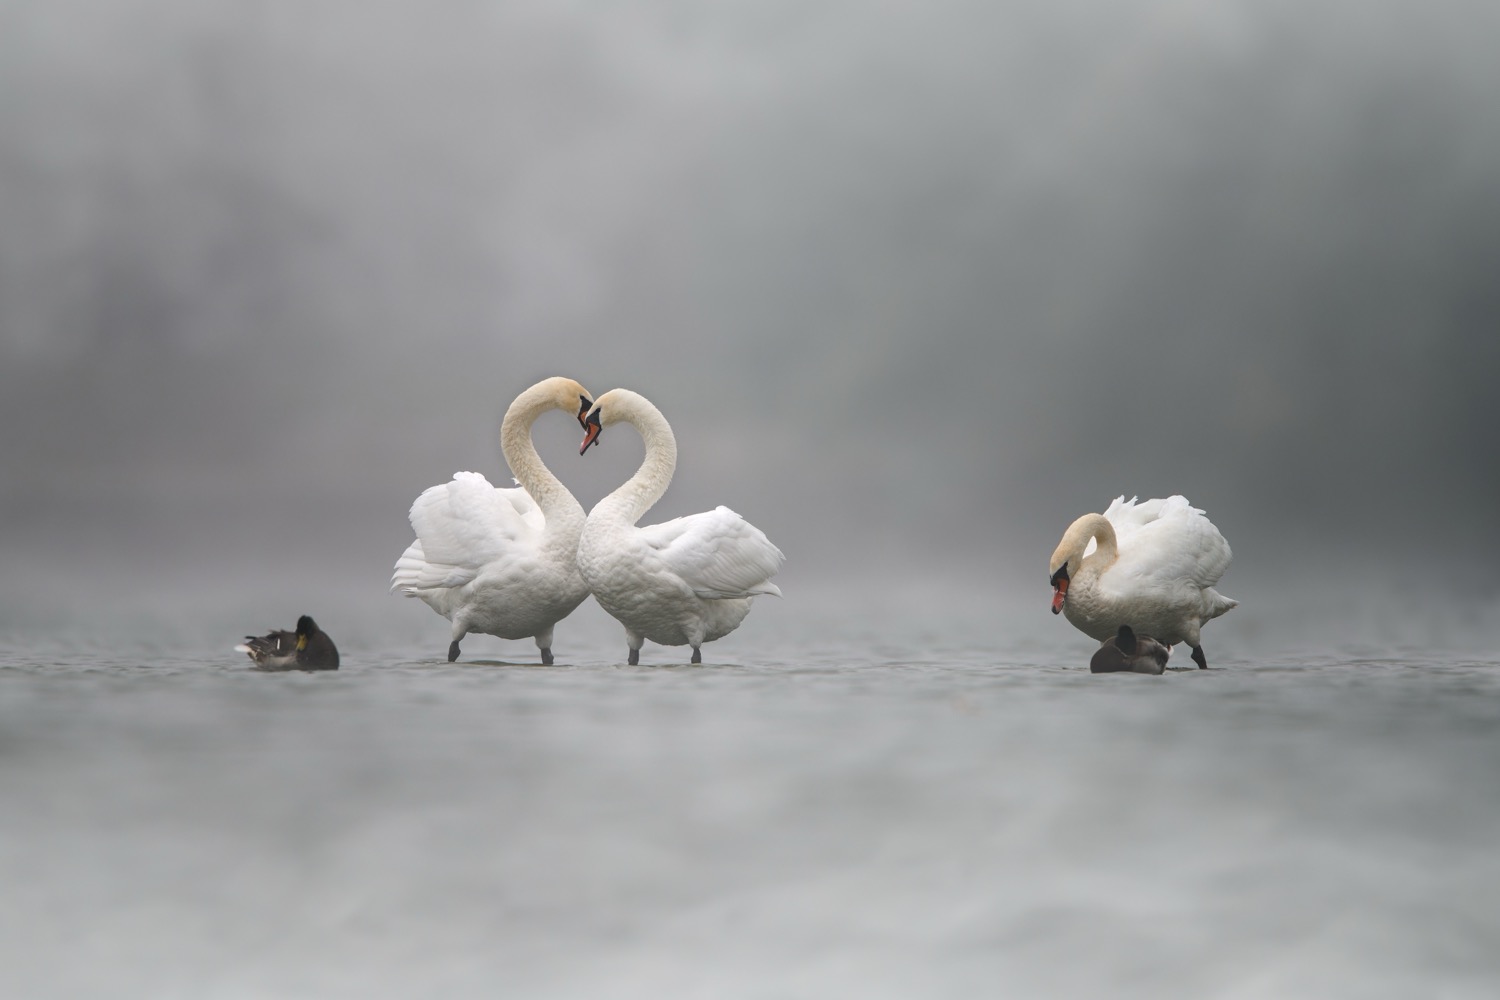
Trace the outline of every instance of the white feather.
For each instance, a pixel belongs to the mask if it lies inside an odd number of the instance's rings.
[[[1100,641],[1113,637],[1121,623],[1168,645],[1183,641],[1199,646],[1201,625],[1238,605],[1213,589],[1230,564],[1232,552],[1226,540],[1201,509],[1192,507],[1185,497],[1176,495],[1142,502],[1117,498],[1102,515],[1086,515],[1073,522],[1053,556],[1052,570],[1067,564],[1071,575],[1063,610],[1070,623]]]
[[[779,588],[768,581],[784,562],[785,556],[760,530],[729,508],[721,505],[711,511],[682,517],[640,529],[640,537],[661,561],[664,569],[679,576],[698,597],[706,599],[744,598],[759,595],[781,596]]]
[[[450,482],[427,488],[413,504],[408,516],[417,538],[397,561],[390,589],[411,596],[422,596],[423,591],[458,588],[470,584],[489,567],[501,568],[501,575],[507,575],[506,564],[526,559],[538,548],[546,521],[536,503],[520,488],[496,488],[479,472],[458,472]]]
[[[419,598],[452,622],[450,659],[456,655],[456,643],[471,631],[512,639],[533,637],[549,663],[553,625],[577,608],[589,591],[576,566],[576,548],[584,517],[581,506],[538,457],[530,438],[531,423],[544,411],[556,408],[575,414],[586,391],[572,379],[553,378],[542,381],[520,394],[506,413],[501,435],[506,458],[522,487],[496,488],[480,472],[457,472],[451,481],[424,490],[410,507],[409,519],[416,538],[397,559],[390,585],[391,592]]]
[[[785,556],[761,531],[727,506],[645,527],[635,524],[666,490],[675,469],[676,444],[669,425],[656,406],[630,390],[616,389],[601,396],[594,407],[603,427],[625,421],[642,433],[647,455],[632,479],[597,504],[585,523],[578,550],[579,567],[599,604],[624,625],[633,658],[645,638],[664,645],[691,645],[696,659],[701,644],[721,637],[736,629],[750,611],[752,596],[782,594],[770,580],[784,562]]]

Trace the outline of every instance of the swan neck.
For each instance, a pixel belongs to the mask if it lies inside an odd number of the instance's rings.
[[[1088,517],[1085,522],[1087,532],[1082,538],[1080,553],[1091,537],[1096,543],[1096,551],[1082,561],[1082,569],[1093,575],[1100,573],[1118,558],[1118,539],[1112,523],[1105,516],[1096,514]]]
[[[504,457],[514,477],[543,511],[549,530],[555,519],[565,519],[575,511],[581,516],[581,507],[571,493],[557,478],[541,458],[532,440],[532,425],[541,414],[558,406],[549,398],[530,398],[528,393],[519,397],[506,412],[501,429],[501,446]]]
[[[636,428],[645,443],[645,454],[640,466],[632,477],[599,503],[607,512],[633,525],[664,495],[674,475],[677,456],[675,436],[665,418],[653,408],[627,411],[620,419]]]

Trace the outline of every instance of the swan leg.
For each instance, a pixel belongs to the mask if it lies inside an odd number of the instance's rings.
[[[542,647],[540,650],[541,661],[543,665],[550,666],[554,664],[554,658],[550,647]]]
[[[554,661],[551,649],[553,631],[551,627],[536,635],[535,640],[539,650],[542,664],[550,666]]]
[[[460,652],[459,640],[455,639],[450,644],[447,654],[447,659],[449,663],[456,661]]]
[[[640,635],[627,628],[626,633],[627,643],[629,652],[628,657],[628,665],[634,666],[639,664],[639,652],[645,640],[643,635]]]
[[[639,665],[639,648],[630,648],[628,651],[628,665],[634,666]]]
[[[1201,645],[1193,645],[1191,655],[1192,660],[1197,663],[1200,669],[1207,669],[1206,659]]]
[[[692,649],[692,654],[690,659],[690,663],[695,664],[701,664],[702,660],[700,647],[694,646]]]

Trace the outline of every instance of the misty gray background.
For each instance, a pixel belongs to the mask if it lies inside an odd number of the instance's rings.
[[[178,607],[229,606],[256,629],[339,599],[446,635],[426,610],[385,596],[391,564],[410,538],[405,511],[420,490],[466,468],[505,481],[496,430],[510,398],[543,375],[571,374],[596,392],[628,385],[658,402],[680,437],[679,477],[648,521],[728,503],[785,549],[787,602],[832,595],[858,606],[918,589],[1046,617],[1046,560],[1067,522],[1119,495],[1183,493],[1214,517],[1237,553],[1222,589],[1246,604],[1233,614],[1274,633],[1267,608],[1333,600],[1384,622],[1435,613],[1434,623],[1495,615],[1496,467],[1500,218],[1500,10],[1491,3],[865,3],[234,3],[39,0],[0,7],[0,591],[9,612],[87,632],[124,606],[170,617]],[[588,506],[631,472],[641,446],[624,427],[580,460],[576,425],[555,414],[537,427],[542,454]]]

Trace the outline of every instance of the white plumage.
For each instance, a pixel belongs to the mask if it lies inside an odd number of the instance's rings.
[[[450,482],[427,488],[412,505],[408,518],[417,537],[396,562],[391,591],[420,599],[453,623],[448,660],[457,659],[460,640],[470,631],[511,639],[534,637],[544,663],[553,663],[551,649],[554,624],[572,612],[588,596],[588,587],[576,568],[576,546],[585,519],[581,505],[542,462],[531,440],[531,425],[541,413],[557,408],[581,417],[592,403],[586,390],[573,379],[550,378],[531,387],[514,400],[501,426],[502,450],[521,487],[500,489],[477,472],[458,472]]]
[[[1115,635],[1121,624],[1168,645],[1187,641],[1200,668],[1206,666],[1199,635],[1202,625],[1238,605],[1214,589],[1232,559],[1231,548],[1202,510],[1192,507],[1182,495],[1138,503],[1117,498],[1103,514],[1087,514],[1073,521],[1050,560],[1054,612],[1063,611],[1074,626],[1101,642]]]
[[[409,519],[417,538],[397,561],[392,587],[409,596],[422,596],[425,591],[458,589],[474,582],[487,567],[519,560],[545,531],[545,516],[523,488],[493,487],[482,473],[463,471],[455,474],[452,481],[425,489],[410,509]]]
[[[681,517],[637,530],[643,558],[660,560],[662,569],[680,577],[697,597],[707,600],[741,598],[765,594],[780,596],[779,588],[767,580],[780,569],[784,556],[761,531],[728,507],[720,505],[712,511]]]
[[[778,587],[769,581],[785,560],[783,553],[757,528],[727,506],[642,528],[635,524],[665,492],[676,467],[676,443],[669,424],[654,404],[630,390],[614,389],[599,398],[588,416],[589,429],[582,450],[596,441],[602,428],[621,421],[633,425],[642,435],[647,450],[640,469],[625,484],[598,503],[590,513],[578,542],[578,566],[599,604],[625,627],[631,665],[639,662],[639,650],[646,639],[665,645],[691,645],[693,663],[701,662],[701,645],[731,633],[749,613],[754,595],[781,595]]]

